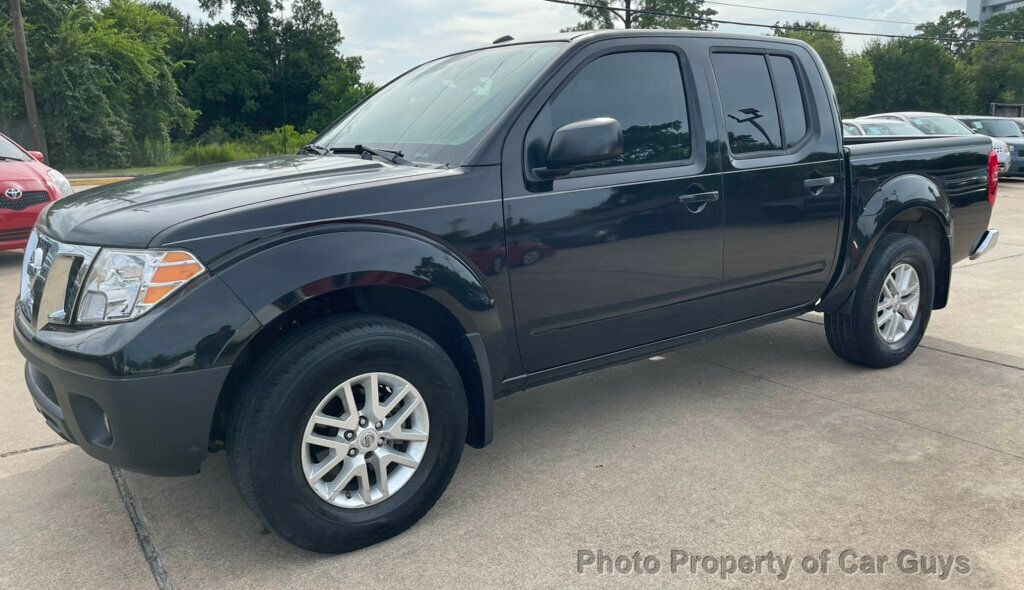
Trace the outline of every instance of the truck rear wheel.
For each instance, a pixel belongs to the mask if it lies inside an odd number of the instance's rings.
[[[318,552],[337,553],[354,550],[387,539],[409,528],[430,509],[446,488],[460,460],[467,429],[467,404],[459,373],[443,350],[426,335],[402,323],[376,316],[348,315],[292,332],[263,356],[246,383],[245,397],[236,409],[228,435],[228,457],[234,479],[245,500],[267,526],[295,545]]]
[[[825,313],[825,330],[830,347],[838,356],[854,363],[877,368],[889,367],[901,363],[913,353],[923,336],[930,317],[934,290],[934,268],[931,256],[926,246],[915,237],[905,234],[890,234],[881,238],[865,269],[854,297],[850,313]]]

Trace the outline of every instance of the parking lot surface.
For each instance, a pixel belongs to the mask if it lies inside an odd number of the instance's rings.
[[[727,574],[727,586],[910,588],[940,587],[1019,588],[1024,584],[1024,240],[1024,182],[1003,182],[992,224],[1003,232],[995,252],[955,268],[949,308],[935,313],[920,350],[904,364],[888,370],[869,370],[845,363],[831,353],[816,314],[527,391],[497,403],[495,443],[482,450],[467,448],[460,468],[438,505],[409,532],[373,547],[341,556],[321,556],[291,547],[263,528],[233,489],[223,454],[212,454],[197,477],[160,479],[112,470],[57,438],[36,414],[22,380],[23,362],[13,345],[9,310],[0,318],[0,588],[282,588],[687,587],[721,587],[722,567],[710,574],[703,566],[745,556],[792,556],[789,573]],[[596,566],[577,567],[580,550],[615,557],[653,556],[660,564],[658,573],[598,573]],[[0,253],[0,300],[16,298],[21,253]],[[848,549],[876,564],[885,555],[884,571],[840,572],[839,553]],[[969,559],[969,572],[921,573],[932,556]],[[817,556],[831,551],[828,572],[806,573],[799,564],[805,556]],[[671,558],[680,552],[716,559],[670,570]],[[906,549],[918,556],[917,574],[900,572],[896,556]]]

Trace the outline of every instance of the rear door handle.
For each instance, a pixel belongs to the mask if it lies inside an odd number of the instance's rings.
[[[805,180],[804,183],[805,188],[809,189],[812,194],[816,196],[821,194],[825,188],[835,184],[835,176],[829,176],[827,177],[813,178]]]
[[[685,205],[688,211],[694,214],[698,214],[703,212],[709,202],[713,202],[719,200],[719,194],[717,190],[707,192],[679,195],[678,198],[679,203]]]

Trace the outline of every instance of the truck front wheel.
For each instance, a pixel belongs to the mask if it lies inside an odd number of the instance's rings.
[[[839,356],[851,362],[875,368],[889,367],[901,363],[914,352],[925,332],[931,313],[934,289],[934,268],[932,258],[926,246],[915,237],[905,234],[890,234],[882,237],[868,262],[855,295],[850,313],[825,313],[826,336],[833,351]]]
[[[246,383],[245,396],[236,409],[228,435],[228,457],[234,479],[244,499],[267,526],[292,543],[315,552],[334,553],[350,551],[387,539],[409,528],[430,509],[447,487],[461,456],[467,429],[467,404],[459,373],[443,350],[426,335],[402,323],[378,316],[348,315],[300,329],[286,336],[263,356]]]

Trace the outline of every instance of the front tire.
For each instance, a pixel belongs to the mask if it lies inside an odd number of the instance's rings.
[[[881,238],[862,275],[849,313],[825,312],[825,327],[827,339],[833,351],[840,357],[853,363],[875,368],[883,368],[893,366],[906,360],[916,349],[926,330],[932,308],[934,289],[934,267],[932,258],[926,246],[914,236],[903,234],[890,234]]]
[[[340,553],[354,550],[388,539],[413,525],[434,505],[449,483],[461,457],[467,430],[467,405],[461,379],[451,360],[431,338],[407,325],[383,317],[355,314],[341,316],[292,332],[264,354],[246,383],[245,395],[234,414],[228,434],[228,458],[235,482],[247,503],[270,529],[297,546],[323,553]]]

